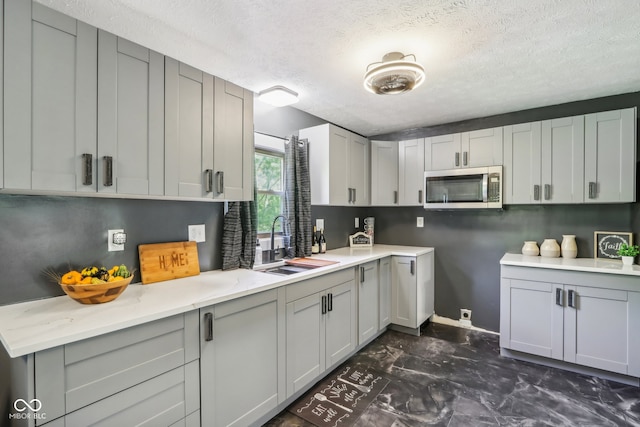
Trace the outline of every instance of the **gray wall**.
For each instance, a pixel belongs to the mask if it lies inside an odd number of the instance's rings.
[[[122,263],[139,270],[139,264],[137,248],[139,244],[189,240],[187,226],[191,224],[205,224],[207,242],[198,243],[200,269],[204,271],[221,268],[220,243],[222,230],[223,204],[210,202],[188,202],[148,200],[0,195],[0,270],[2,274],[0,281],[0,305],[54,296],[63,294],[59,286],[46,276],[45,271],[50,269],[63,274],[69,267],[80,268],[87,265],[110,266]],[[123,228],[128,235],[124,252],[107,252],[107,229]],[[134,281],[140,281],[138,273]]]

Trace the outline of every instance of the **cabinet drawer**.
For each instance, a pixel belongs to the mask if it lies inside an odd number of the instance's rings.
[[[320,292],[330,288],[355,279],[355,272],[354,268],[349,268],[342,270],[292,284],[286,287],[286,302],[288,303],[312,294]]]
[[[199,362],[195,361],[172,370],[67,415],[65,421],[65,427],[83,427],[88,425],[107,426],[142,425],[170,425],[174,423],[182,424],[189,413],[197,412],[199,405]]]
[[[71,412],[176,368],[198,358],[199,348],[199,327],[197,311],[164,319],[36,353],[35,358],[36,386],[36,396],[48,405],[47,412],[50,419]]]

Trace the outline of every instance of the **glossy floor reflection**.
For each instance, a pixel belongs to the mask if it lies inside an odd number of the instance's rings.
[[[383,372],[391,381],[354,425],[359,427],[372,426],[404,427],[409,426],[594,426],[640,426],[640,389],[591,377],[501,357],[498,336],[439,324],[426,324],[420,338],[389,330],[350,359],[348,364],[360,364]],[[284,411],[265,425],[272,427],[297,426],[312,427],[311,423]]]

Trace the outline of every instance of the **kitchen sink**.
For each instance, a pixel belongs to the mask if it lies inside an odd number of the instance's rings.
[[[317,268],[320,266],[315,266],[283,265],[279,265],[281,266],[276,266],[260,270],[262,272],[280,275],[290,275],[299,273],[307,271],[313,269]]]

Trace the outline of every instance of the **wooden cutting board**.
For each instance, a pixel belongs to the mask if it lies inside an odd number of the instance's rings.
[[[190,241],[186,242],[178,242],[138,245],[142,283],[146,284],[169,280],[184,277],[199,275],[200,273],[197,246],[196,241]]]
[[[333,261],[313,258],[303,257],[301,258],[296,258],[289,260],[285,260],[285,264],[298,266],[309,267],[320,267],[335,264],[339,261]]]

